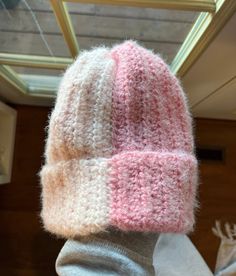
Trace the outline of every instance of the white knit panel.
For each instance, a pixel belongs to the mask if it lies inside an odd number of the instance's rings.
[[[112,94],[112,86],[113,88],[115,65],[114,60],[107,56],[108,52],[106,48],[95,48],[90,54],[90,56],[87,56],[88,60],[82,71],[78,73],[77,79],[79,84],[77,93],[78,97],[76,103],[76,112],[75,143],[77,148],[82,149],[83,153],[90,155],[93,157],[110,157],[112,151],[111,138],[111,116]]]
[[[103,46],[89,51],[83,51],[74,63],[67,70],[61,82],[56,101],[55,107],[52,113],[49,128],[50,142],[52,139],[53,143],[47,143],[46,150],[47,161],[54,162],[63,159],[77,158],[110,157],[112,152],[111,137],[111,116],[112,94],[112,88],[114,80],[115,68],[115,62],[109,55],[109,50]]]
[[[66,71],[62,78],[57,94],[56,100],[53,108],[48,118],[47,135],[45,150],[45,155],[46,163],[50,164],[57,162],[61,160],[66,159],[77,156],[78,154],[75,143],[75,131],[76,123],[77,103],[79,99],[79,94],[78,94],[81,89],[81,76],[83,76],[83,71],[88,61],[89,52],[83,51],[74,63],[69,66]]]
[[[97,158],[88,160],[82,159],[80,160],[74,159],[67,161],[61,161],[54,165],[45,165],[40,174],[44,184],[42,197],[43,208],[41,214],[45,227],[49,231],[53,232],[60,236],[69,237],[74,237],[77,235],[85,235],[102,231],[109,225],[109,216],[110,194],[109,186],[107,184],[108,171],[107,160],[106,158]]]

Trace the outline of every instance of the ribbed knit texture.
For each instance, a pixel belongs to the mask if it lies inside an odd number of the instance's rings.
[[[194,152],[192,118],[188,108],[187,99],[179,82],[159,55],[142,47],[135,41],[130,40],[110,48],[102,46],[93,48],[89,51],[83,51],[74,63],[65,73],[60,86],[54,108],[50,116],[45,149],[45,163],[39,172],[42,188],[42,210],[41,215],[46,229],[60,236],[73,238],[78,235],[86,235],[108,230],[110,226],[126,231],[165,232],[187,233],[193,229],[198,179],[198,164]]]

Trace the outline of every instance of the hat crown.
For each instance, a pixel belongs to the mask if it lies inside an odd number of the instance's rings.
[[[189,152],[193,151],[192,128],[192,120],[188,108],[187,100],[179,81],[170,70],[168,66],[158,54],[154,54],[151,50],[145,49],[133,41],[128,41],[113,48],[111,52],[117,63],[117,69],[114,89],[113,94],[113,106],[112,110],[113,124],[113,147],[116,154],[121,151],[134,150],[168,151],[179,150]]]
[[[77,158],[109,157],[117,153],[136,150],[147,151],[183,151],[192,152],[194,147],[192,135],[192,119],[188,110],[187,101],[179,81],[171,72],[168,66],[159,55],[142,47],[136,41],[127,41],[110,49],[103,47],[97,47],[89,51],[84,51],[70,67],[66,72],[62,80],[58,93],[55,108],[51,115],[50,126],[51,130],[46,153],[47,162],[55,162],[66,159]]]

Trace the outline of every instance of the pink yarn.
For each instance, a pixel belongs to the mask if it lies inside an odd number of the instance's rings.
[[[41,216],[46,230],[67,238],[105,231],[111,226],[125,231],[166,232],[188,233],[194,229],[194,211],[197,204],[196,197],[198,181],[198,163],[194,153],[194,143],[192,129],[192,118],[188,108],[188,103],[179,81],[171,72],[168,66],[160,56],[144,48],[134,41],[130,40],[110,48],[98,47],[88,51],[84,51],[65,73],[58,92],[55,106],[50,117],[47,140],[45,148],[45,163],[39,172],[42,188],[42,207]]]
[[[180,158],[177,154],[163,153],[159,154],[153,151],[144,153],[140,152],[130,152],[117,155],[112,158],[110,163],[112,170],[111,174],[112,204],[110,216],[111,216],[111,224],[118,227],[123,230],[165,232],[184,232],[192,230],[194,219],[192,208],[195,198],[196,188],[191,185],[196,180],[194,172],[195,171],[196,161],[188,155],[184,155]]]
[[[113,130],[112,134],[113,156],[110,162],[112,170],[111,176],[112,198],[111,218],[112,224],[124,230],[171,232],[180,232],[190,230],[193,224],[194,218],[191,211],[195,198],[195,189],[191,185],[196,181],[194,172],[198,163],[192,156],[185,155],[184,151],[191,153],[193,149],[193,145],[191,137],[191,119],[185,115],[187,109],[183,95],[177,79],[172,75],[167,66],[160,57],[130,41],[116,47],[111,52],[117,63],[116,79],[113,94],[112,117]],[[184,152],[180,155],[179,151]]]

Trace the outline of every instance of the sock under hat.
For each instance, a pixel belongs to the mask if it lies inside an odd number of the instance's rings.
[[[194,228],[194,211],[197,204],[196,197],[198,182],[198,163],[194,152],[193,125],[186,98],[179,81],[171,72],[168,66],[160,56],[140,46],[136,41],[129,40],[109,48],[103,46],[82,52],[76,60],[66,71],[61,82],[54,107],[50,115],[45,150],[45,163],[39,171],[40,180],[42,187],[42,207],[41,216],[45,227],[48,231],[67,238],[101,232],[113,227],[124,231],[167,232],[188,233]]]

